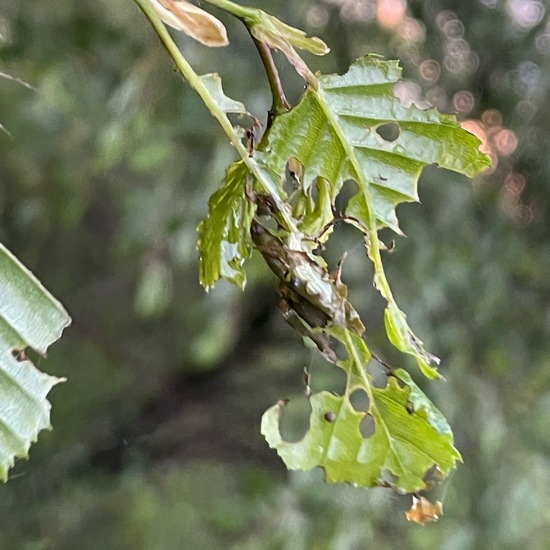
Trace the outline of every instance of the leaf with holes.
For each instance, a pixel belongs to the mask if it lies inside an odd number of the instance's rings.
[[[33,275],[4,247],[0,244],[0,401],[2,405],[0,409],[0,478],[5,481],[16,457],[26,457],[31,443],[36,441],[39,431],[50,427],[50,403],[45,399],[51,387],[63,380],[45,374],[37,370],[25,354],[25,349],[30,348],[43,355],[51,344],[59,338],[64,328],[70,324],[69,316],[59,303],[50,295]]]
[[[421,341],[409,328],[404,314],[396,304],[384,272],[380,252],[382,246],[378,238],[378,229],[387,226],[400,233],[395,208],[400,203],[418,200],[417,189],[418,178],[426,165],[434,164],[473,177],[490,164],[490,159],[479,150],[480,141],[460,127],[454,116],[440,114],[434,109],[422,110],[414,106],[405,107],[394,94],[393,87],[400,80],[401,70],[396,61],[386,61],[376,56],[367,56],[356,61],[345,75],[320,76],[316,88],[307,90],[301,102],[290,112],[277,118],[270,131],[268,148],[257,157],[273,172],[283,175],[289,161],[301,164],[300,192],[307,196],[320,177],[329,182],[332,205],[345,180],[353,180],[359,188],[347,205],[346,215],[351,223],[366,233],[368,253],[375,267],[374,284],[388,302],[385,318],[388,337],[398,349],[415,357],[422,372],[429,378],[436,378],[438,359],[424,349]],[[303,220],[309,220],[316,204],[305,201],[302,208]]]
[[[359,189],[348,208],[348,213],[366,221],[369,215],[365,200],[370,204],[379,228],[387,226],[400,233],[395,207],[400,203],[418,200],[417,185],[420,174],[425,166],[433,164],[473,177],[490,165],[490,159],[478,149],[480,140],[460,127],[454,116],[441,114],[434,109],[422,110],[414,106],[405,107],[393,92],[394,85],[401,80],[401,70],[396,61],[387,61],[372,55],[361,58],[353,64],[345,75],[323,75],[318,78],[318,91],[307,90],[301,102],[289,113],[277,118],[269,135],[270,165],[279,173],[283,173],[288,159],[295,158],[304,166],[301,182],[304,189],[309,189],[318,176],[325,178],[331,183],[334,198],[345,181],[351,179],[358,184]]]
[[[331,332],[346,345],[350,357],[338,364],[348,374],[348,384],[342,397],[325,391],[310,396],[311,411],[309,428],[303,439],[297,442],[286,442],[279,432],[279,420],[285,404],[281,402],[264,413],[261,430],[271,448],[275,448],[289,469],[306,470],[319,466],[324,468],[327,482],[346,482],[368,487],[391,485],[404,492],[416,492],[426,488],[426,474],[435,467],[443,478],[453,469],[461,458],[454,446],[451,430],[441,414],[401,368],[389,378],[386,388],[375,387],[363,369],[370,356],[364,342],[357,336],[344,329]],[[368,411],[356,411],[350,400],[351,395],[358,390],[364,391],[369,399]],[[374,421],[374,432],[366,437],[361,434],[361,424],[367,415]]]

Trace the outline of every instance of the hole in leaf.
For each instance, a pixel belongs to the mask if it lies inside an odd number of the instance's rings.
[[[364,390],[358,389],[353,392],[350,396],[350,402],[354,409],[358,412],[367,412],[369,408],[370,404],[370,400],[369,400],[368,396]]]
[[[351,197],[357,194],[359,190],[358,186],[355,182],[351,180],[344,181],[344,183],[339,193],[336,198],[336,210],[341,213],[345,212],[348,203]]]
[[[389,486],[394,487],[396,484],[399,478],[390,471],[388,470],[384,470],[381,475],[379,480],[380,484]]]
[[[398,123],[388,123],[380,125],[376,129],[376,133],[384,140],[388,142],[393,142],[398,139],[400,133],[400,129]]]
[[[382,389],[386,387],[388,382],[388,377],[385,371],[383,371],[380,369],[373,369],[372,376],[372,383],[374,387]]]
[[[23,362],[29,360],[28,356],[26,354],[25,350],[18,350],[14,349],[11,353],[14,358],[19,362]]]
[[[366,438],[371,437],[375,432],[376,426],[373,418],[370,414],[366,414],[361,421],[360,426],[360,431],[363,437]]]
[[[443,477],[443,475],[441,471],[437,465],[434,465],[425,473],[422,479],[426,484],[429,489],[441,481]]]
[[[292,195],[293,192],[300,187],[303,180],[304,168],[302,164],[295,158],[291,158],[287,163],[286,168],[286,176],[284,179],[283,187],[285,192],[289,195]]]
[[[288,401],[282,412],[280,420],[280,432],[284,440],[288,442],[296,442],[302,440],[309,428],[309,421],[311,410],[308,398],[296,398]]]

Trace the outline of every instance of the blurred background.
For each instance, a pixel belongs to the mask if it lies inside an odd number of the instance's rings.
[[[248,262],[249,280],[245,293],[222,282],[207,294],[198,285],[196,230],[233,154],[224,135],[194,93],[181,79],[133,1],[0,2],[0,70],[29,83],[30,87],[0,78],[0,121],[7,131],[0,135],[0,241],[10,248],[68,308],[74,323],[37,367],[69,380],[51,391],[53,431],[41,433],[28,461],[18,461],[9,482],[0,488],[0,549],[69,549],[331,549],[550,549],[550,185],[550,7],[539,0],[289,0],[248,2],[324,39],[333,50],[325,57],[304,56],[314,70],[343,73],[355,58],[370,51],[401,60],[405,77],[397,92],[404,101],[429,102],[445,112],[456,112],[467,128],[479,135],[495,166],[473,182],[434,167],[425,172],[420,183],[421,204],[402,205],[397,211],[407,239],[384,233],[386,243],[396,238],[396,250],[386,258],[389,280],[414,330],[441,359],[446,382],[420,383],[450,421],[465,462],[441,491],[445,514],[439,522],[422,527],[407,522],[403,513],[411,501],[385,490],[324,485],[321,472],[289,473],[258,432],[261,413],[280,398],[292,398],[283,426],[290,437],[299,437],[306,416],[302,369],[311,370],[313,390],[342,385],[341,375],[307,348],[279,316],[273,278],[257,256]],[[214,51],[178,35],[184,53],[199,73],[220,72],[227,95],[240,100],[263,121],[271,100],[257,55],[243,26],[212,8],[227,25],[231,46]],[[330,251],[333,262],[349,250],[343,277],[367,324],[369,343],[389,361],[407,366],[384,339],[381,300],[371,288],[371,272],[358,234],[341,228]],[[297,101],[303,85],[281,56],[276,57],[290,100]]]

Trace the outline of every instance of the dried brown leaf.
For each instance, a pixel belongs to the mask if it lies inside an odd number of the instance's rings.
[[[227,34],[224,25],[215,17],[200,8],[191,4],[185,0],[150,0],[152,6],[164,23],[190,36],[205,45],[212,47],[217,47],[224,46],[228,44]]]
[[[407,519],[416,523],[423,524],[433,521],[437,521],[442,514],[443,516],[442,507],[442,503],[439,501],[432,503],[422,496],[419,497],[413,496],[413,502],[410,510],[406,512]]]

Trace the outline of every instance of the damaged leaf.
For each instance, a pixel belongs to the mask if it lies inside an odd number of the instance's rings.
[[[251,241],[249,229],[254,213],[254,206],[245,195],[245,184],[248,171],[242,160],[232,164],[227,171],[225,182],[220,189],[213,194],[209,201],[209,215],[198,227],[199,236],[197,246],[200,258],[200,283],[208,290],[222,277],[244,289],[246,282],[246,276],[243,266],[245,260],[249,257],[251,250]]]
[[[439,501],[432,503],[422,496],[418,497],[413,495],[413,500],[411,508],[405,513],[408,520],[416,523],[423,524],[428,522],[437,521],[442,514],[443,516],[442,503]]]
[[[224,25],[215,17],[200,8],[191,4],[185,0],[150,0],[151,5],[164,23],[184,33],[205,45],[212,47],[217,47],[224,46],[228,44],[227,34]]]

